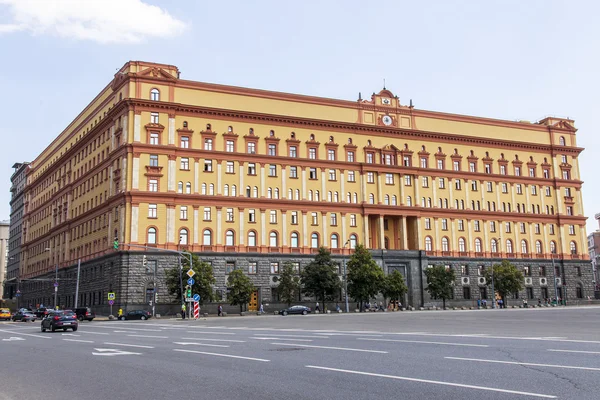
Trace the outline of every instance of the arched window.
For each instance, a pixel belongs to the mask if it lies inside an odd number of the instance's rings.
[[[506,242],[506,253],[513,253],[513,244],[511,240],[509,238]]]
[[[311,201],[313,200],[313,192],[314,191],[310,190],[308,192],[308,200]]]
[[[201,193],[202,195],[206,195],[207,193],[207,187],[206,183],[202,183],[201,186]]]
[[[267,190],[267,198],[270,199],[272,198],[272,188],[269,187]]]
[[[384,197],[384,205],[390,205],[390,196],[386,194]]]
[[[412,206],[412,200],[411,196],[407,196],[407,206]]]
[[[188,182],[186,184],[186,194],[191,194],[191,184],[192,183]]]
[[[522,240],[521,243],[521,253],[526,254],[528,253],[528,245],[526,240]]]
[[[252,187],[248,186],[246,188],[246,197],[250,198],[251,196],[251,188]]]
[[[236,185],[231,185],[231,196],[236,197],[237,195],[237,189]]]
[[[347,203],[351,203],[352,201],[352,196],[351,192],[348,192],[347,195],[346,201]]]
[[[565,137],[563,136],[562,135],[559,139],[559,143],[561,146],[565,146],[566,144]]]
[[[293,199],[293,189],[289,188],[291,189],[288,189],[288,199],[291,200]]]
[[[225,184],[223,188],[223,195],[225,196],[229,196],[229,185],[227,184]]]
[[[498,251],[498,247],[496,239],[492,239],[490,245],[492,254],[493,253],[497,253]]]
[[[311,247],[314,248],[318,248],[319,246],[319,237],[317,233],[312,233],[311,238]]]
[[[444,237],[442,239],[442,251],[447,252],[449,251],[449,243],[448,238]]]
[[[350,237],[350,248],[352,249],[356,248],[358,240],[356,235],[354,234],[353,233]]]
[[[258,197],[258,188],[259,187],[255,186],[253,188],[253,197],[256,198]]]
[[[374,204],[374,194],[369,194],[369,204]]]
[[[154,88],[150,91],[150,99],[153,101],[159,101],[160,99],[160,93],[158,89]]]
[[[354,192],[353,195],[353,203],[358,203],[358,197],[356,192]]]
[[[277,232],[273,231],[272,231],[269,236],[269,246],[272,247],[277,247],[278,245],[278,236]]]
[[[391,205],[396,206],[397,204],[397,196],[395,195],[393,195],[391,199]]]
[[[156,228],[151,227],[151,228],[148,229],[147,239],[147,243],[150,244],[156,244],[157,236],[156,238],[157,233]]]
[[[328,202],[332,202],[333,200],[333,195],[331,191],[328,191],[328,196],[327,194]]]
[[[295,200],[299,200],[300,198],[300,191],[301,190],[297,189],[295,191]]]
[[[234,246],[235,244],[235,235],[233,231],[231,230],[227,230],[225,236],[225,245],[228,246]]]
[[[538,240],[536,242],[536,253],[538,254],[542,254],[542,242]]]
[[[253,247],[257,246],[256,245],[256,232],[254,231],[249,231],[248,234],[248,238],[247,245]]]
[[[319,190],[315,190],[315,201],[320,201],[320,194]]]
[[[209,229],[205,229],[203,232],[203,245],[208,246],[212,245],[212,233]]]
[[[335,249],[339,247],[339,238],[337,234],[332,234],[330,240],[330,248]]]
[[[211,195],[214,195],[214,184],[210,183],[212,184],[209,184],[209,193],[207,194]]]
[[[425,239],[425,250],[428,251],[432,251],[433,247],[432,242],[432,238],[428,236]]]
[[[430,208],[432,207],[432,202],[431,198],[428,198],[427,201],[427,207]]]
[[[179,230],[179,244],[182,245],[187,245],[188,243],[188,233],[187,229],[183,228]]]
[[[333,201],[336,203],[340,202],[339,201],[339,194],[337,191],[335,192],[334,193]]]
[[[458,242],[459,246],[459,252],[464,252],[466,251],[465,240],[465,239],[461,237]]]
[[[183,183],[184,182],[180,181],[178,183],[178,193],[183,193]]]
[[[299,246],[299,240],[298,233],[296,232],[292,232],[291,235],[291,247],[294,248],[298,248]]]
[[[551,241],[549,246],[550,250],[550,251],[552,254],[556,254],[556,243],[553,241]]]
[[[570,251],[572,255],[578,254],[577,253],[577,245],[575,241],[571,241],[570,244]]]
[[[275,188],[274,191],[274,197],[275,199],[279,199],[279,188]]]
[[[474,244],[475,242],[475,252],[479,252],[478,253],[482,252],[482,243],[481,239],[477,238],[476,237]]]

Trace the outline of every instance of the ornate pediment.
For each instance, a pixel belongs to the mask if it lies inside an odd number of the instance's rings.
[[[134,74],[141,77],[151,77],[155,79],[159,79],[171,81],[176,81],[178,77],[173,76],[168,72],[161,68],[157,67],[151,67]]]

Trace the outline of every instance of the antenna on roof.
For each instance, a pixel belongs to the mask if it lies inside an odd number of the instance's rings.
[[[386,90],[386,88],[385,77],[383,80],[383,89]]]
[[[358,100],[361,101],[362,99],[362,95],[360,91],[359,93]]]
[[[410,100],[410,106],[412,109],[413,106],[413,102],[411,98]]]

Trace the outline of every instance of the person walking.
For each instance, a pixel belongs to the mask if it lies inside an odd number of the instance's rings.
[[[320,306],[318,300],[316,303],[315,310],[316,312],[320,312]]]
[[[119,308],[118,313],[118,317],[122,317],[123,316],[123,312],[122,308]]]
[[[260,314],[263,314],[264,312],[264,307],[262,303],[261,303],[259,311]]]
[[[218,316],[222,316],[222,306],[220,303],[218,306]]]
[[[182,304],[181,309],[182,320],[185,320],[186,316],[186,305],[184,304]]]

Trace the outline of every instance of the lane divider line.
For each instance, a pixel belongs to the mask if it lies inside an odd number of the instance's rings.
[[[600,371],[600,368],[560,365],[535,363],[505,361],[495,360],[475,359],[471,358],[449,357],[443,357],[446,359],[462,361],[468,361],[479,362],[492,363],[514,365],[520,365],[531,366],[544,367],[555,368],[572,369],[593,371]]]
[[[300,347],[311,348],[328,349],[333,350],[348,351],[363,352],[383,354],[388,354],[387,351],[360,349],[341,347],[324,346],[308,345],[299,344],[291,343],[271,343],[271,345],[287,346]]]
[[[190,353],[208,355],[220,357],[239,359],[255,361],[262,362],[270,362],[270,360],[257,358],[246,357],[230,355],[217,353],[213,353],[197,351],[193,350],[177,349],[173,349],[173,351]]]

